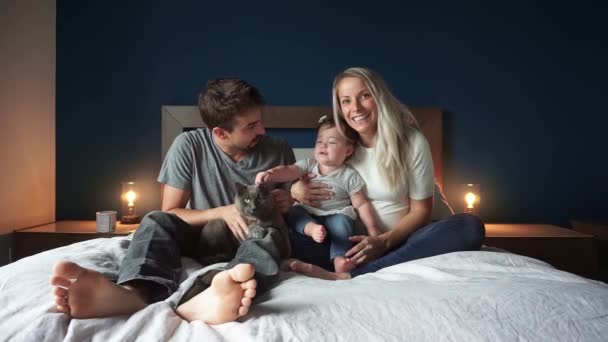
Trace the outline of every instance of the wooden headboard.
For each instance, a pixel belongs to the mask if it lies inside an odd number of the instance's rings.
[[[266,128],[316,128],[320,116],[332,113],[332,108],[324,106],[265,106],[264,111],[264,124]],[[418,121],[424,134],[429,142],[434,163],[435,177],[440,185],[443,185],[442,179],[443,169],[443,136],[442,109],[430,107],[416,107],[411,109]],[[205,127],[197,106],[162,106],[162,155],[163,159],[175,137],[183,132],[185,128],[194,128]]]

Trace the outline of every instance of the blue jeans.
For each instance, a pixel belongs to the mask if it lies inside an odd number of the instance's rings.
[[[414,260],[457,251],[462,251],[479,250],[485,237],[485,227],[482,221],[476,216],[469,214],[456,214],[442,220],[432,223],[417,230],[407,238],[408,239],[378,259],[363,264],[350,272],[351,277],[355,277],[366,273],[374,272],[383,268],[402,263]]]
[[[247,239],[239,244],[225,224],[215,225],[211,222],[205,226],[191,226],[174,214],[155,211],[144,216],[140,225],[134,234],[125,256],[120,265],[117,283],[122,284],[135,281],[146,286],[149,294],[147,301],[151,303],[165,299],[178,289],[181,269],[181,257],[190,257],[199,261],[203,266],[218,262],[230,262],[224,269],[228,269],[239,263],[250,263],[254,265],[256,272],[254,276],[258,283],[258,293],[269,287],[278,277],[281,257],[275,243],[278,233],[274,228],[262,239]],[[223,269],[219,269],[208,272],[197,278],[193,285],[183,296],[180,303],[201,292],[209,286],[214,275]]]
[[[331,261],[337,257],[343,256],[353,245],[348,238],[353,235],[353,230],[354,220],[347,216],[342,214],[336,214],[324,216],[319,216],[313,215],[308,212],[301,206],[296,205],[290,208],[286,220],[289,226],[299,233],[305,235],[304,230],[305,226],[311,221],[324,226],[326,228],[330,242],[330,251],[329,256]]]

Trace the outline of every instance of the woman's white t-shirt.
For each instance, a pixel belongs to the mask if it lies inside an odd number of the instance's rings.
[[[392,229],[403,216],[409,212],[409,198],[417,200],[425,199],[433,195],[434,185],[434,172],[432,158],[428,142],[421,132],[411,128],[408,135],[409,141],[407,156],[408,182],[399,193],[386,184],[380,171],[382,167],[376,157],[374,148],[369,148],[359,145],[348,163],[357,170],[366,183],[366,193],[379,218],[381,227],[385,231]]]

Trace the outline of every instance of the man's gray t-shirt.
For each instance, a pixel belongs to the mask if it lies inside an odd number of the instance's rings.
[[[176,137],[169,150],[162,165],[158,179],[159,182],[173,187],[191,192],[189,208],[203,210],[232,204],[236,193],[235,182],[239,182],[246,185],[253,184],[257,173],[281,165],[291,165],[296,161],[291,148],[285,140],[263,136],[258,143],[243,160],[235,162],[224,152],[217,145],[213,139],[211,131],[207,128],[201,128],[196,130],[182,133]]]

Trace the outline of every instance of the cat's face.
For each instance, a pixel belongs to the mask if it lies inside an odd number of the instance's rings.
[[[262,219],[269,217],[272,213],[274,209],[274,205],[271,193],[263,186],[250,185],[246,186],[236,182],[236,189],[235,204],[241,213],[244,215]]]

